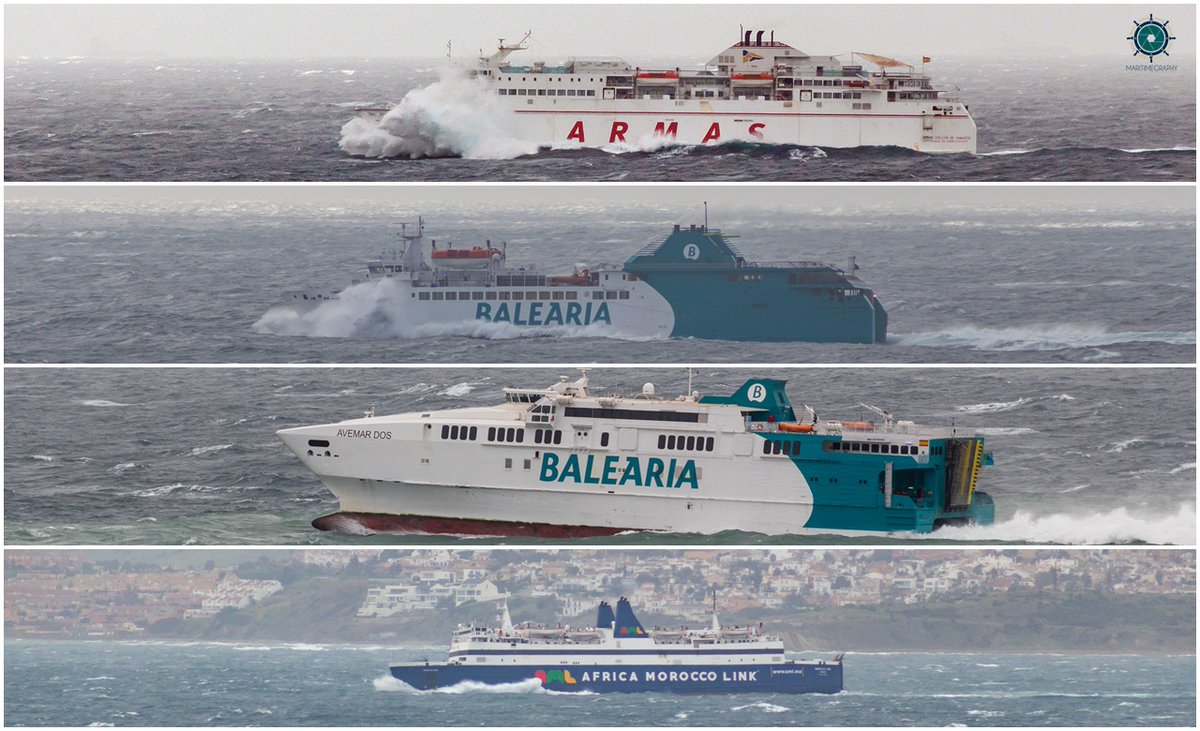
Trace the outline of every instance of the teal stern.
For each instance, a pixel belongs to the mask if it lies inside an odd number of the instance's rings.
[[[671,306],[676,320],[671,336],[743,341],[881,343],[886,341],[887,313],[871,289],[864,286],[853,271],[857,268],[852,259],[847,271],[822,263],[809,261],[749,262],[720,230],[694,225],[686,229],[677,225],[664,241],[643,248],[624,263],[624,271],[641,279],[661,294]]]
[[[793,408],[782,380],[751,379],[729,397],[706,397],[700,402],[743,406],[747,431],[760,439],[755,455],[764,471],[788,462],[811,493],[812,511],[802,527],[805,531],[890,532],[929,533],[945,525],[992,524],[996,516],[991,496],[977,489],[983,468],[993,463],[981,436],[961,433],[954,428],[920,426],[910,421],[897,421],[885,410],[863,405],[875,418],[862,420],[821,420],[810,407]]]

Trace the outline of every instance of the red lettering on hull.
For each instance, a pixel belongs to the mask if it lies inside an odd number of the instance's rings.
[[[753,123],[748,129],[749,134],[753,137],[759,140],[765,139],[761,130],[765,128],[765,124],[761,123]]]
[[[720,126],[719,122],[713,122],[704,137],[701,144],[705,144],[713,140],[719,140],[721,135]]]
[[[576,121],[570,132],[567,136],[567,140],[571,140],[574,139],[581,143],[585,143],[583,122],[581,121]]]
[[[625,134],[628,130],[628,123],[617,121],[613,123],[611,130],[609,143],[620,142],[625,142]]]
[[[432,517],[424,516],[404,516],[368,513],[340,512],[313,519],[312,525],[319,530],[356,534],[361,534],[365,530],[376,533],[414,533],[511,537],[512,536],[550,538],[577,538],[610,536],[630,529],[593,526],[567,526],[532,523]]]
[[[668,136],[672,138],[677,138],[678,122],[671,122],[667,124],[660,122],[655,125],[654,132],[654,136]]]

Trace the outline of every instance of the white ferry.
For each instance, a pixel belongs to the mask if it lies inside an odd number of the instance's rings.
[[[622,597],[614,610],[606,601],[599,605],[595,627],[579,628],[513,624],[506,604],[499,627],[460,627],[453,635],[447,664],[411,663],[390,665],[392,676],[418,690],[433,690],[470,682],[498,685],[537,680],[547,690],[566,692],[642,692],[721,693],[766,692],[795,693],[837,693],[843,689],[842,656],[827,660],[787,660],[782,640],[754,626],[722,627],[714,609],[711,628],[646,629],[635,615],[628,600]]]
[[[648,145],[657,141],[707,145],[734,141],[828,147],[894,146],[930,153],[976,153],[976,125],[967,107],[954,91],[936,87],[923,68],[930,59],[923,57],[920,67],[876,54],[811,55],[774,39],[774,32],[741,29],[737,41],[710,59],[702,68],[643,68],[618,59],[573,58],[555,65],[539,61],[520,66],[509,61],[510,54],[527,49],[528,34],[517,44],[500,43],[496,52],[479,58],[475,67],[467,71],[498,104],[488,106],[512,112],[512,128],[519,138],[546,147]],[[381,129],[398,132],[413,129],[413,120],[405,120],[403,105],[392,109],[359,109],[360,115],[380,124]]]
[[[923,427],[868,406],[881,421],[819,419],[812,407],[792,408],[782,381],[752,378],[729,397],[700,397],[696,391],[675,399],[660,398],[649,383],[634,397],[591,394],[586,373],[573,383],[565,377],[548,388],[507,388],[499,405],[359,418],[330,424],[280,430],[277,434],[340,500],[340,512],[314,520],[317,529],[557,537],[597,536],[637,530],[707,533],[735,530],[767,534],[929,532],[941,525],[995,520],[992,499],[976,488],[982,466],[991,462],[981,437],[950,427]]]

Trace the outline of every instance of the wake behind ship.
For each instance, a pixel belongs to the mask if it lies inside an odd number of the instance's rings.
[[[368,263],[367,281],[388,289],[386,316],[403,325],[403,332],[507,332],[629,338],[694,338],[738,341],[885,343],[888,315],[874,293],[856,276],[857,264],[851,256],[845,270],[818,261],[749,261],[722,231],[705,226],[678,226],[666,238],[638,250],[621,265],[600,264],[559,275],[545,275],[533,266],[512,267],[507,262],[507,246],[490,242],[466,246],[432,240],[427,261],[423,221],[417,220],[414,234],[402,223],[403,251]],[[335,293],[293,292],[288,305],[309,310],[341,296]]]
[[[529,33],[517,44],[500,43],[496,52],[482,56],[465,74],[477,84],[476,112],[509,129],[515,138],[544,147],[650,147],[664,143],[711,145],[732,141],[841,148],[891,146],[932,153],[976,153],[976,125],[968,109],[954,91],[935,87],[924,69],[928,56],[917,66],[875,54],[812,55],[776,40],[773,32],[740,29],[737,40],[699,68],[643,68],[618,59],[571,58],[563,62],[515,64],[508,59],[515,52],[526,50]],[[407,98],[393,109],[365,109],[343,128],[342,149],[352,154],[371,156],[463,153],[443,146],[448,119],[434,123],[416,99]]]
[[[991,462],[982,437],[950,427],[923,427],[864,404],[880,421],[821,419],[811,407],[793,408],[781,380],[751,379],[730,396],[660,398],[650,383],[635,397],[592,395],[586,374],[572,383],[565,378],[547,388],[505,388],[505,402],[492,406],[378,416],[278,431],[279,436],[340,500],[340,512],[313,521],[317,528],[559,538],[608,535],[634,530],[710,533],[732,530],[769,534],[930,532],[942,524],[992,523],[995,510],[990,496],[976,489],[983,467]]]
[[[635,615],[627,598],[620,598],[615,611],[605,602],[600,603],[594,628],[514,626],[505,605],[500,627],[460,627],[453,635],[447,664],[412,663],[390,665],[391,676],[418,690],[434,690],[468,682],[498,685],[537,680],[547,690],[562,692],[636,692],[717,693],[771,692],[778,693],[837,693],[843,689],[842,657],[831,660],[787,660],[781,638],[763,634],[759,627],[722,627],[714,611],[710,629],[646,630]]]

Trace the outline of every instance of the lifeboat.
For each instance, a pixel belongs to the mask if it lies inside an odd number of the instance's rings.
[[[679,74],[674,71],[642,71],[637,73],[637,79],[679,79]]]
[[[570,275],[551,276],[547,278],[548,283],[552,285],[568,285],[585,286],[590,283],[590,271],[587,267],[575,270],[575,272]]]
[[[778,427],[779,431],[790,433],[810,433],[814,431],[814,425],[809,424],[787,423],[780,423]]]
[[[476,246],[468,249],[433,249],[431,256],[433,262],[437,267],[452,269],[482,269],[488,267],[493,257],[502,257],[503,253],[497,248]]]
[[[730,78],[736,81],[768,81],[773,78],[770,72],[765,72],[761,73],[750,73],[732,74]]]
[[[874,430],[875,426],[872,422],[858,421],[845,421],[841,423],[844,428],[869,431]]]

